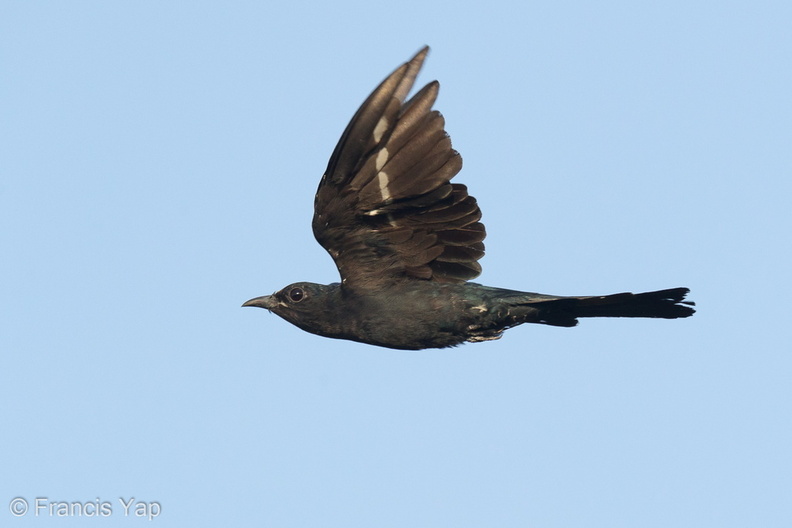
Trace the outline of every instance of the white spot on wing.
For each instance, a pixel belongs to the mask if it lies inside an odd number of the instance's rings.
[[[377,171],[380,171],[387,161],[388,159],[388,152],[386,148],[382,148],[378,153],[375,162],[375,167]]]
[[[373,134],[374,141],[378,143],[381,139],[384,133],[388,127],[388,123],[387,118],[384,116],[380,118],[380,119],[376,125]]]
[[[479,305],[471,307],[471,310],[474,310],[479,312],[480,313],[486,312],[488,310],[487,309],[486,305],[482,304],[480,305]]]
[[[383,202],[388,200],[391,196],[387,188],[389,181],[387,174],[383,171],[378,172],[378,182]]]

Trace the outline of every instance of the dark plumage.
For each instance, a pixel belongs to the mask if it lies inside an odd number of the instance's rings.
[[[561,326],[575,326],[579,317],[629,317],[678,318],[693,315],[692,302],[684,302],[687,287],[638,294],[624,293],[605,296],[562,297],[495,288],[465,282],[480,275],[485,233],[478,205],[463,184],[449,183],[462,167],[461,156],[453,149],[441,114],[432,108],[440,88],[437,80],[430,83],[405,102],[429,48],[425,48],[386,78],[362,104],[341,136],[317,190],[312,228],[317,240],[335,260],[342,282],[324,285],[303,282],[292,284],[272,295],[251,299],[242,305],[263,307],[310,333],[400,349],[439,348],[499,338],[505,329],[527,322]]]

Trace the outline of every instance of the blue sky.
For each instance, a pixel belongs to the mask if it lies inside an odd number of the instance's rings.
[[[466,5],[441,2],[372,3],[341,0],[323,5],[299,2],[9,2],[0,18],[0,354],[1,446],[0,525],[127,526],[148,521],[126,517],[120,500],[160,504],[157,526],[598,527],[789,526],[792,522],[792,452],[789,246],[792,145],[792,10],[786,2],[493,2]],[[502,340],[439,351],[395,351],[312,336],[261,310],[239,308],[242,302],[300,280],[335,282],[337,270],[310,233],[313,193],[339,135],[357,107],[382,78],[426,43],[433,48],[417,83],[441,80],[438,104],[465,165],[458,178],[480,202],[488,232],[481,283],[544,293],[583,295],[689,286],[700,311],[688,320],[585,320],[573,330],[527,325],[510,330]],[[35,514],[36,497],[44,504],[110,502],[112,514],[97,521]],[[28,514],[16,518],[9,509],[17,496],[29,502]]]

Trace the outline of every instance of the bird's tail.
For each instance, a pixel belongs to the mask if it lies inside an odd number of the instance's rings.
[[[569,327],[577,325],[577,317],[635,317],[671,319],[689,317],[696,311],[692,308],[696,303],[683,300],[688,292],[689,288],[676,288],[635,294],[631,293],[621,293],[604,296],[566,297],[533,302],[530,307],[538,309],[538,322],[550,325]]]

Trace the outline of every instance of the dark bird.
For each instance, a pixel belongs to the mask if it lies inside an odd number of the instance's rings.
[[[464,184],[449,183],[462,167],[461,156],[452,148],[441,113],[432,109],[440,84],[433,80],[405,102],[429,49],[425,47],[385,79],[362,104],[347,126],[333,152],[316,193],[312,226],[316,240],[332,255],[342,282],[325,285],[306,282],[294,283],[271,295],[253,298],[242,305],[265,308],[307,332],[327,337],[345,339],[396,349],[440,348],[500,338],[506,329],[526,322],[566,327],[576,326],[579,317],[641,317],[675,319],[693,315],[693,303],[682,301],[689,290],[683,287],[650,292],[577,297],[546,295],[485,286],[467,281],[481,274],[479,260],[484,253],[485,230],[477,203]]]

